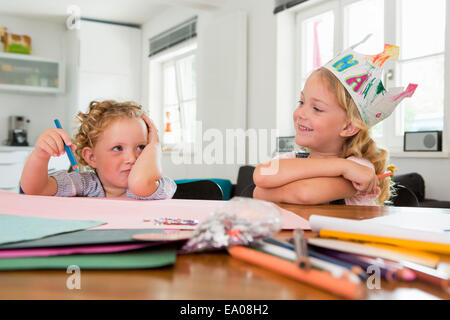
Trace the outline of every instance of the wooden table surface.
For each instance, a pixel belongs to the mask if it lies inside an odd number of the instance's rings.
[[[163,299],[167,300],[178,299],[186,300],[197,299],[243,300],[256,299],[276,300],[321,299],[338,299],[340,298],[320,289],[295,281],[278,274],[230,257],[225,251],[214,253],[179,255],[174,266],[151,270],[96,271],[90,270],[81,270],[81,289],[68,290],[65,284],[71,274],[67,274],[65,270],[39,271],[0,271],[0,299]],[[283,208],[294,212],[307,219],[313,214],[354,219],[366,219],[401,212],[412,214],[420,212],[437,212],[450,215],[450,210],[443,209],[385,207],[360,207],[332,205],[310,206],[287,205],[281,204]],[[418,281],[389,283],[381,280],[381,290],[368,290],[367,299],[450,299],[450,295],[440,289]],[[283,231],[275,236],[285,240],[291,236],[291,232]],[[311,232],[307,232],[307,236],[314,236]]]

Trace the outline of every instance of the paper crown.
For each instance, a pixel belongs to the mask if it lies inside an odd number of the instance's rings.
[[[370,127],[390,116],[398,104],[405,98],[413,95],[418,85],[414,84],[409,84],[405,91],[402,87],[390,89],[388,92],[382,82],[382,68],[385,62],[390,59],[398,59],[399,53],[399,47],[387,44],[385,44],[384,51],[376,55],[365,55],[358,53],[353,50],[355,46],[348,49],[334,58],[324,66],[334,74],[344,86],[351,96],[357,107],[364,123]]]

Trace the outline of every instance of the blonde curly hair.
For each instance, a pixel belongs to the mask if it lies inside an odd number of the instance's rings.
[[[87,113],[79,112],[77,115],[77,119],[80,123],[77,133],[75,135],[74,142],[76,146],[75,155],[79,164],[83,166],[85,170],[90,168],[88,164],[82,156],[82,150],[86,147],[94,148],[100,136],[111,123],[120,118],[141,118],[144,113],[142,106],[133,102],[117,102],[113,100],[106,100],[101,102],[95,101],[91,101]]]
[[[332,72],[327,69],[322,67],[314,71],[324,80],[335,95],[341,108],[345,110],[347,114],[347,118],[351,120],[360,130],[357,134],[347,139],[344,144],[340,156],[346,158],[353,156],[359,158],[364,158],[370,161],[374,166],[377,175],[385,173],[387,169],[388,155],[387,151],[378,147],[371,137],[368,127],[363,122],[357,107],[352,98],[340,81],[336,78]],[[381,193],[377,198],[377,203],[382,206],[390,197],[393,190],[393,184],[390,179],[380,179],[380,185]]]

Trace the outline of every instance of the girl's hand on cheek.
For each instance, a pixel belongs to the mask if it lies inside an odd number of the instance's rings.
[[[142,117],[146,124],[148,128],[148,143],[151,144],[157,144],[159,143],[159,139],[158,132],[156,128],[156,127],[152,121],[148,116],[144,114]]]

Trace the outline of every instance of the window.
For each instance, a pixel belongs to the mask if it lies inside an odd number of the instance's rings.
[[[429,1],[425,7],[424,2],[419,0],[402,0],[398,2],[399,40],[402,50],[399,65],[399,80],[419,83],[421,89],[417,91],[413,99],[407,99],[400,108],[401,121],[397,127],[397,135],[402,135],[403,131],[434,130],[443,130],[444,94],[444,72],[445,50],[445,0],[437,0]]]
[[[309,17],[309,15],[300,16],[300,26],[301,34],[300,38],[301,48],[301,87],[302,89],[308,77],[312,71],[333,58],[334,54],[334,13],[331,9],[322,13]]]
[[[155,122],[160,129],[160,138],[163,151],[169,151],[185,149],[195,142],[195,130],[197,102],[196,97],[196,73],[195,69],[196,53],[196,41],[190,41],[165,51],[151,58],[149,71],[150,77],[150,93],[149,102],[151,114],[156,117]]]
[[[405,87],[410,83],[418,83],[419,87],[413,98],[404,100],[391,117],[372,128],[372,135],[380,145],[392,151],[398,151],[402,149],[404,131],[443,130],[444,126],[445,76],[444,70],[446,55],[445,49],[446,9],[445,0],[424,1],[420,0],[335,0],[333,1],[320,1],[304,9],[299,5],[297,11],[297,37],[299,45],[296,66],[297,77],[296,91],[300,92],[309,73],[318,66],[324,64],[339,52],[359,42],[368,35],[372,35],[367,41],[356,48],[360,53],[375,54],[381,52],[385,42],[400,46],[400,57],[398,62],[388,62],[385,66],[385,87],[390,88],[401,86]]]
[[[193,143],[194,141],[196,113],[196,96],[195,61],[195,55],[191,53],[186,54],[168,61],[163,64],[162,80],[163,86],[163,115],[164,121],[163,144],[166,149],[171,149],[180,144]]]

